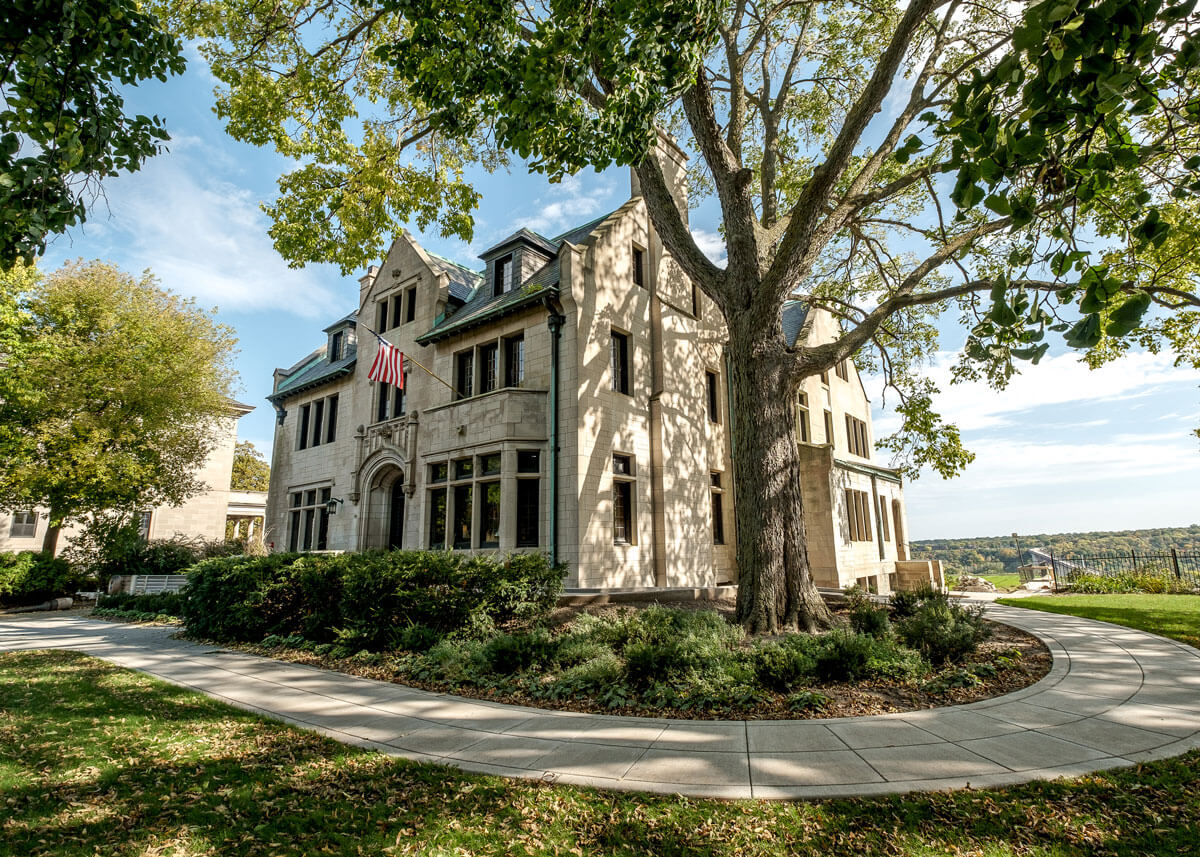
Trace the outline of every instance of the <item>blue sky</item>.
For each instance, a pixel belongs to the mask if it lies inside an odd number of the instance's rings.
[[[964,335],[950,321],[944,326],[943,353],[930,371],[945,392],[938,404],[947,418],[961,426],[965,443],[978,457],[966,474],[949,482],[931,473],[906,486],[911,539],[1190,525],[1200,520],[1200,443],[1190,431],[1200,425],[1200,372],[1172,367],[1172,355],[1136,354],[1092,373],[1062,347],[999,393],[981,385],[949,385],[949,367]],[[273,411],[266,401],[274,368],[291,364],[323,341],[322,328],[355,306],[358,282],[327,265],[292,269],[273,251],[259,203],[275,196],[275,179],[287,166],[279,155],[229,140],[211,110],[213,81],[193,52],[185,76],[129,92],[130,108],[163,116],[172,134],[170,153],[150,160],[141,172],[107,182],[87,224],[55,240],[42,263],[49,270],[70,258],[105,258],[134,273],[149,267],[167,288],[219,310],[220,320],[239,331],[240,398],[257,409],[240,421],[239,434],[269,455],[273,434]],[[472,244],[426,235],[421,240],[428,249],[468,265],[476,264],[478,252],[523,225],[550,236],[618,207],[629,195],[627,170],[581,174],[556,186],[516,168],[510,173],[475,176],[483,196]],[[692,214],[692,226],[704,250],[717,253],[717,211],[708,203]],[[895,422],[876,385],[867,381],[875,406],[876,437],[882,437]]]

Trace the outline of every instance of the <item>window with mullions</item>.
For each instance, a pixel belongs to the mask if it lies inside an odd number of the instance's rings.
[[[468,398],[473,395],[474,365],[474,353],[471,349],[456,355],[456,390],[458,399]]]
[[[408,288],[405,292],[405,323],[410,323],[415,321],[416,311],[417,290],[415,286]]]
[[[494,266],[493,296],[498,296],[512,289],[513,256],[508,256],[495,261]]]
[[[633,244],[632,253],[633,281],[636,286],[646,286],[645,271],[645,250]]]
[[[447,524],[447,491],[445,487],[429,490],[430,513],[429,524],[429,548],[439,550],[446,548]],[[441,481],[445,481],[445,473],[443,472]]]
[[[613,544],[634,544],[636,540],[633,505],[634,501],[633,458],[627,455],[613,454]]]
[[[499,546],[500,534],[501,483],[496,481],[478,483],[478,489],[480,504],[480,532],[479,547],[484,548],[494,548]]]
[[[849,381],[848,360],[843,360],[836,364],[835,370],[837,377],[844,381]]]
[[[850,541],[872,541],[872,532],[870,520],[870,510],[871,506],[866,492],[850,489],[845,489],[845,500]]]
[[[470,549],[472,545],[472,505],[473,483],[454,485],[453,492],[454,501],[452,535],[454,549]]]
[[[405,415],[406,410],[406,394],[405,390],[390,384],[377,383],[376,421],[379,422]]]
[[[612,329],[611,336],[611,383],[613,391],[628,395],[630,390],[629,377],[629,358],[628,335]]]
[[[499,383],[499,352],[497,343],[489,343],[478,347],[478,358],[480,370],[480,377],[479,392],[483,394],[497,390]]]
[[[810,433],[808,397],[806,393],[801,392],[798,397],[797,414],[798,432],[800,441],[806,443],[810,442]]]
[[[863,457],[870,458],[870,447],[866,422],[849,415],[845,415],[848,443],[848,449],[851,454]]]
[[[32,538],[36,536],[37,524],[37,513],[33,511],[18,511],[13,513],[10,528],[10,538]]]
[[[297,449],[302,450],[336,440],[336,430],[338,414],[338,393],[334,395],[305,404],[300,407],[297,443]]]
[[[331,488],[325,488],[294,492],[290,496],[290,506],[288,544],[289,551],[327,550],[328,545],[329,516],[326,505],[331,498]]]
[[[523,334],[504,339],[505,377],[504,383],[506,387],[523,387],[525,376],[525,346]]]
[[[716,373],[705,371],[706,380],[707,408],[709,421],[713,423],[720,423],[718,384],[718,377]]]
[[[720,546],[725,544],[723,500],[722,473],[712,472],[710,476],[711,487],[710,491],[713,535],[713,543]]]

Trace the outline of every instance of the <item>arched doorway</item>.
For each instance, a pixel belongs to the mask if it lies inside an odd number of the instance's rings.
[[[401,549],[403,545],[403,539],[405,503],[404,487],[402,478],[396,478],[393,482],[391,487],[389,507],[389,519],[387,545],[388,549]]]
[[[393,549],[402,547],[404,542],[405,515],[406,503],[404,471],[394,462],[380,463],[366,478],[366,488],[362,496],[361,545],[363,549]]]

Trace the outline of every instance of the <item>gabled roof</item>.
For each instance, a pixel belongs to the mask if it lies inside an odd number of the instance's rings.
[[[480,258],[486,260],[512,245],[523,242],[531,245],[550,255],[555,255],[558,250],[558,244],[527,228],[523,227],[514,233],[480,254]]]
[[[441,319],[428,331],[417,338],[417,342],[424,344],[435,342],[537,303],[545,296],[557,293],[560,280],[560,267],[558,257],[564,243],[579,244],[587,240],[600,224],[609,218],[614,212],[610,212],[590,222],[550,239],[523,228],[484,253],[481,258],[518,241],[524,241],[550,251],[553,255],[550,261],[523,282],[497,297],[479,277],[474,291],[463,307],[453,314]]]
[[[357,321],[358,314],[356,309],[340,319],[322,330],[325,332],[330,332],[342,327],[352,325]]]
[[[482,282],[483,278],[481,274],[474,272],[459,264],[429,251],[425,251],[433,264],[436,273],[445,273],[449,280],[449,290],[451,297],[463,302],[467,302],[475,288]]]
[[[356,362],[357,354],[356,344],[347,344],[346,353],[340,360],[331,363],[326,360],[326,345],[318,348],[290,369],[286,371],[277,383],[274,392],[265,398],[274,404],[352,373]]]
[[[801,331],[808,316],[808,305],[800,301],[789,301],[784,304],[782,312],[782,327],[786,342],[789,347],[794,347]]]

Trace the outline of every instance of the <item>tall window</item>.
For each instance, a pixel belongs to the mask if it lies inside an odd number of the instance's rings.
[[[540,455],[537,450],[517,452],[517,470],[518,474],[517,487],[516,547],[537,547],[540,542]]]
[[[829,378],[828,371],[822,371],[819,376],[822,384],[828,387],[829,383]]]
[[[837,376],[844,381],[849,381],[848,365],[848,361],[842,360],[836,365],[835,369]]]
[[[718,377],[716,373],[706,371],[706,381],[707,403],[708,418],[710,422],[719,423]]]
[[[718,472],[710,473],[711,488],[710,492],[713,534],[713,542],[716,546],[725,544],[722,475]]]
[[[480,482],[478,486],[481,512],[479,547],[484,548],[494,548],[499,546],[500,536],[501,483],[497,481]]]
[[[442,549],[446,547],[447,521],[447,490],[444,486],[429,491],[430,510],[429,529],[429,548],[434,549]]]
[[[334,442],[336,438],[336,429],[338,413],[339,396],[336,394],[331,396],[327,400],[327,414],[326,433],[325,442],[328,443]]]
[[[613,536],[614,544],[634,544],[636,539],[633,508],[634,496],[633,463],[631,455],[613,454]]]
[[[324,400],[317,400],[313,405],[312,434],[311,445],[316,446],[320,445],[322,438],[322,433],[325,405]]]
[[[645,286],[645,251],[641,248],[635,245],[632,248],[633,283],[638,286]]]
[[[330,362],[335,362],[341,359],[343,355],[345,331],[339,331],[331,334],[330,341],[328,358]]]
[[[377,383],[376,421],[380,422],[401,416],[406,412],[406,391],[390,384],[382,383]]]
[[[467,398],[473,395],[474,359],[474,352],[469,350],[456,354],[456,381],[458,399]]]
[[[10,526],[10,537],[15,539],[18,538],[32,538],[36,535],[37,523],[37,514],[33,511],[18,511],[13,514]]]
[[[472,501],[473,487],[471,483],[455,485],[453,491],[454,502],[452,536],[454,549],[468,549],[472,547],[472,516],[473,512]]]
[[[612,390],[629,395],[629,369],[628,336],[613,329],[611,333],[611,360]]]
[[[388,329],[388,302],[386,299],[378,302],[377,305],[376,331],[381,334]]]
[[[394,328],[400,326],[403,317],[402,308],[402,294],[397,294],[391,298],[391,322],[390,327]]]
[[[698,287],[694,283],[691,287],[691,312],[692,316],[697,318],[699,317],[700,301],[700,295]]]
[[[409,323],[415,321],[416,309],[417,288],[414,286],[409,288],[405,292],[405,323]]]
[[[810,420],[808,397],[805,392],[799,393],[797,409],[798,432],[800,441],[806,443],[810,442]]]
[[[331,498],[331,487],[293,492],[290,496],[290,516],[288,542],[290,551],[326,550],[328,546],[328,531],[329,517],[326,505]]]
[[[310,414],[311,408],[310,404],[301,405],[298,433],[298,449],[302,450],[307,448],[309,439]]]
[[[865,422],[849,415],[845,416],[849,452],[855,455],[870,458],[870,447],[867,434],[867,426]]]
[[[890,541],[887,504],[886,499],[876,494],[875,501],[876,513],[879,521],[881,538],[885,542]]]
[[[525,346],[523,334],[504,339],[505,369],[505,387],[519,387],[523,386],[525,375]]]
[[[494,264],[494,272],[493,295],[498,296],[511,290],[512,286],[513,259],[511,255],[501,259],[497,259]]]
[[[836,448],[833,426],[833,419],[831,411],[825,409],[824,414],[825,442]]]
[[[480,367],[480,394],[497,390],[499,378],[499,357],[498,346],[495,342],[479,346],[478,355]]]
[[[851,541],[872,541],[872,532],[870,518],[871,506],[867,492],[850,489],[845,489],[845,500],[848,525]]]

